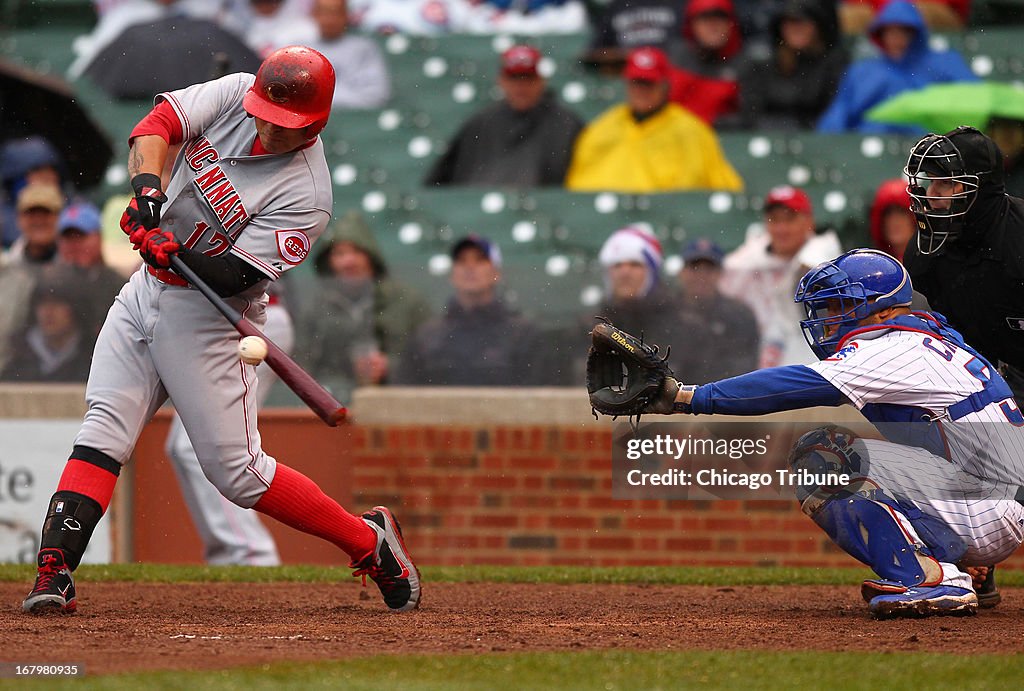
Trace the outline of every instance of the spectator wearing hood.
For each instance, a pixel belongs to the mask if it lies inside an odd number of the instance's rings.
[[[905,0],[893,0],[877,14],[868,29],[869,36],[880,50],[880,55],[855,62],[846,71],[835,98],[818,123],[818,130],[822,132],[844,132],[921,134],[920,128],[869,122],[864,119],[866,112],[874,106],[902,92],[922,88],[933,83],[978,80],[956,51],[935,51],[929,45],[929,33],[920,13],[912,3]]]
[[[926,25],[933,31],[961,31],[969,24],[972,0],[915,0],[915,4],[918,8]],[[843,0],[839,7],[842,26],[845,34],[856,35],[862,34],[877,12],[882,9],[888,0]]]
[[[752,55],[742,69],[739,92],[740,112],[740,126],[745,129],[768,130],[812,130],[835,96],[848,61],[847,53],[839,42],[834,26],[835,14],[834,6],[822,0],[788,0],[773,20],[773,43],[769,54],[759,57]]]
[[[311,374],[343,401],[348,401],[356,386],[388,383],[412,332],[422,324],[429,314],[429,306],[419,294],[389,277],[386,264],[371,230],[359,212],[349,212],[333,224],[314,261],[317,283],[315,291],[300,319],[297,330],[296,359],[306,365]]]
[[[530,187],[563,185],[576,138],[583,127],[582,120],[558,101],[539,71],[542,55],[535,47],[516,44],[501,55],[498,85],[504,95],[500,102],[485,107],[464,123],[451,141],[446,151],[435,163],[424,180],[425,185],[473,185]]]
[[[988,123],[985,132],[996,144],[1003,155],[1004,180],[1006,191],[1010,195],[1018,197],[1024,196],[1024,120],[993,117]]]
[[[907,188],[907,182],[903,177],[882,182],[876,192],[870,210],[870,233],[873,246],[891,255],[901,262],[908,242],[912,239],[917,229],[917,220],[910,208],[911,200]]]
[[[27,329],[14,336],[13,355],[0,374],[0,381],[15,382],[85,382],[88,377],[92,351],[91,342],[82,331],[81,316],[84,310],[83,298],[67,268],[61,265],[51,265],[42,272],[32,292]]]
[[[566,183],[568,189],[576,191],[613,191],[639,194],[687,190],[742,190],[743,182],[724,155],[715,132],[697,116],[669,100],[669,86],[672,68],[665,53],[655,48],[640,48],[630,54],[623,76],[626,82],[626,102],[612,107],[599,116],[585,128],[577,139]]]
[[[781,10],[788,4],[789,0],[733,0],[736,14],[743,38],[744,50],[762,56],[768,52],[775,40],[775,21]],[[826,16],[826,31],[828,43],[838,43],[839,29],[839,20],[836,0],[817,0],[817,3]]]
[[[541,344],[540,333],[533,323],[508,306],[499,294],[502,260],[500,249],[492,240],[473,233],[458,240],[451,249],[452,265],[450,279],[454,294],[442,314],[421,326],[409,340],[394,383],[409,386],[537,386],[547,383],[541,356],[548,349]]]
[[[42,136],[32,136],[23,139],[7,141],[0,150],[0,181],[2,181],[2,207],[0,219],[2,226],[2,248],[9,248],[20,236],[17,218],[16,201],[21,190],[33,183],[44,183],[58,188],[65,194],[64,186],[67,175],[64,159],[52,144]]]
[[[788,186],[781,186],[772,189],[764,200],[765,233],[752,235],[738,248],[725,257],[721,288],[723,294],[744,301],[756,316],[761,337],[759,365],[765,367],[812,363],[817,359],[806,342],[799,322],[806,317],[793,298],[798,281],[809,269],[838,256],[842,251],[836,234],[830,230],[817,234],[812,204],[805,191]]]
[[[690,0],[686,6],[681,40],[674,41],[667,53],[675,67],[671,79],[670,100],[691,111],[709,124],[717,127],[728,126],[735,122],[734,115],[738,110],[742,39],[732,0]]]

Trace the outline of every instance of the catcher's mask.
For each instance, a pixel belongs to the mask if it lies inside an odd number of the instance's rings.
[[[951,138],[963,133],[976,132],[973,128],[961,127],[945,135],[928,134],[912,148],[904,173],[909,180],[908,189],[911,199],[911,209],[918,220],[917,247],[921,254],[928,255],[940,252],[947,242],[953,242],[961,235],[966,215],[976,200],[981,176],[991,171],[970,171],[960,151]]]
[[[807,318],[800,322],[805,338],[818,359],[825,359],[834,354],[839,343],[858,326],[859,322],[871,315],[893,306],[910,306],[913,294],[911,280],[905,268],[893,257],[879,250],[859,249],[845,253],[836,259],[819,265],[805,274],[798,285],[794,300],[803,305]]]

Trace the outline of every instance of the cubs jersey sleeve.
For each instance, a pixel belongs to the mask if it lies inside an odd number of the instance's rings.
[[[251,155],[257,134],[253,122],[242,106],[243,95],[254,81],[253,75],[239,73],[157,96],[171,104],[180,121],[185,140],[175,161],[161,225],[187,247],[213,257],[229,251],[273,280],[304,260],[329,221],[333,203],[331,181],[321,140],[317,138],[302,148],[286,154]]]

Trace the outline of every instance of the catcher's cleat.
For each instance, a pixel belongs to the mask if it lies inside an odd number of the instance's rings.
[[[953,586],[939,585],[928,587],[909,587],[902,593],[896,593],[879,595],[870,600],[869,609],[877,619],[887,619],[901,617],[956,616],[974,615],[978,607],[978,598],[972,590]]]
[[[77,605],[75,588],[70,569],[66,565],[64,554],[59,548],[45,548],[38,553],[37,576],[33,589],[23,602],[22,608],[25,613],[39,614],[56,613],[69,614],[75,612]]]
[[[964,570],[972,576],[973,583],[978,599],[979,607],[987,609],[996,607],[1000,602],[1002,598],[996,584],[994,576],[995,565],[984,567],[968,567]]]
[[[363,576],[364,586],[367,575],[378,585],[386,604],[392,611],[403,612],[415,609],[419,606],[421,593],[419,572],[405,548],[400,525],[387,507],[377,506],[363,514],[362,518],[378,537],[375,550],[359,562],[350,564],[350,568],[356,569],[352,576]]]

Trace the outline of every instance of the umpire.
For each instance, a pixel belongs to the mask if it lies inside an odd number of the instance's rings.
[[[943,135],[928,134],[913,147],[904,172],[908,176],[911,208],[917,218],[918,230],[905,251],[904,261],[916,289],[925,295],[933,309],[945,315],[966,340],[990,361],[998,362],[1020,408],[1024,402],[1024,199],[1009,196],[1005,191],[1003,157],[995,142],[973,127],[960,127]],[[973,574],[981,607],[994,607],[1001,599],[994,582],[994,566]],[[1019,411],[1005,411],[1022,422]]]

